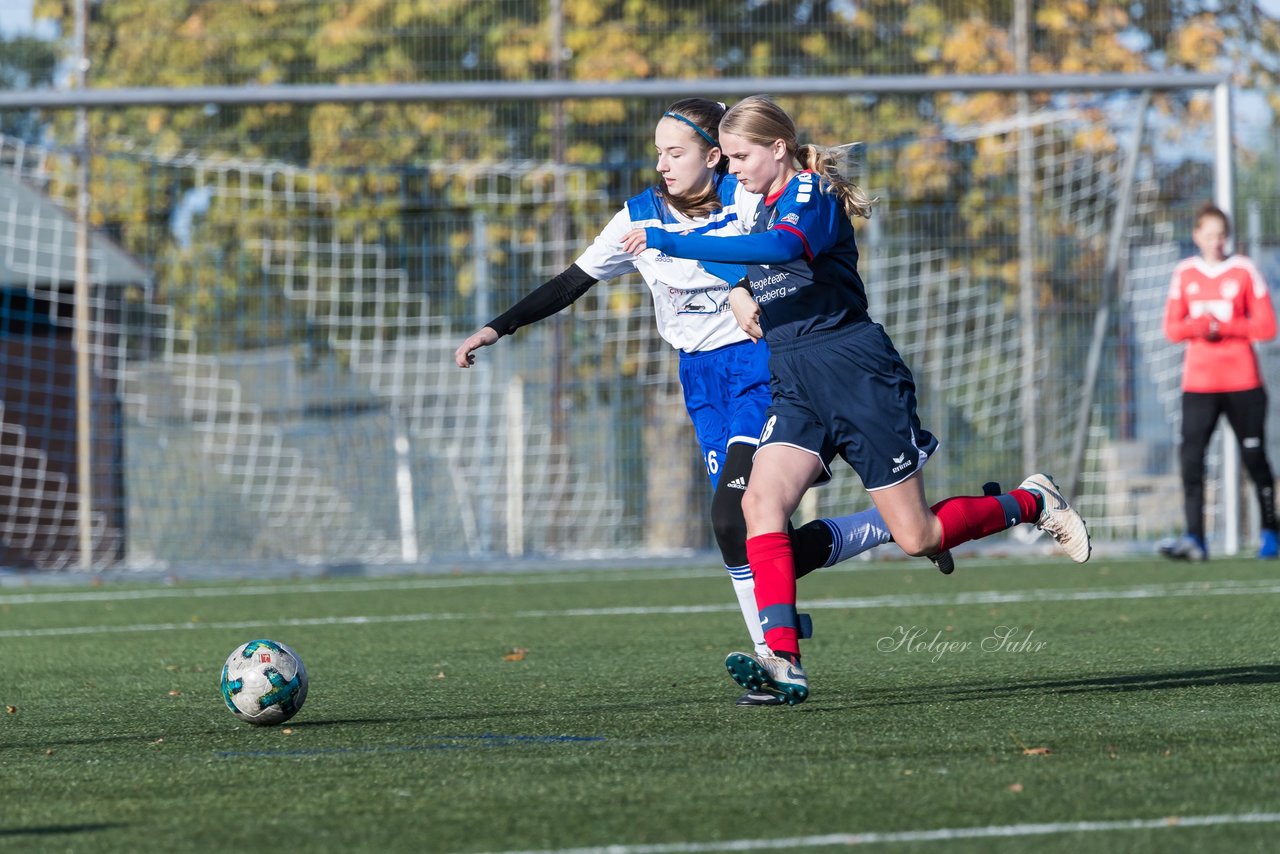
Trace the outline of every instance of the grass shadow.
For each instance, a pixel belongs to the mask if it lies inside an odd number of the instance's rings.
[[[84,824],[52,825],[45,826],[9,828],[0,827],[0,838],[8,838],[26,836],[51,836],[81,833],[89,833],[126,827],[128,825],[121,823],[88,823]]]
[[[1280,665],[1248,665],[1241,666],[1105,675],[1065,679],[1049,679],[977,684],[926,685],[892,690],[910,690],[915,697],[855,704],[862,706],[922,705],[943,700],[950,702],[992,699],[1032,694],[1084,694],[1174,690],[1190,688],[1235,685],[1259,685],[1280,683]]]
[[[1048,695],[1076,695],[1160,691],[1232,685],[1263,685],[1280,683],[1280,665],[1247,665],[1241,666],[1091,676],[1078,678],[1013,681],[986,684],[968,683],[905,686],[889,689],[879,689],[862,693],[860,700],[822,704],[825,711],[862,708],[927,705],[939,702],[967,702],[1041,694]],[[880,694],[883,699],[876,699],[871,694]],[[910,692],[910,697],[896,696]]]

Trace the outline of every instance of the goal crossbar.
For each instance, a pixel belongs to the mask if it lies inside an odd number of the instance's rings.
[[[634,80],[630,81],[556,81],[376,84],[281,84],[254,86],[132,87],[91,89],[0,91],[0,109],[68,109],[109,107],[294,104],[373,102],[447,102],[499,97],[511,101],[548,101],[578,98],[679,97],[710,94],[745,95],[766,92],[775,95],[810,95],[833,94],[865,95],[922,94],[938,92],[1099,91],[1172,91],[1213,88],[1230,84],[1229,75],[1202,73],[1164,74],[1160,73],[1110,74],[964,75],[895,75]]]

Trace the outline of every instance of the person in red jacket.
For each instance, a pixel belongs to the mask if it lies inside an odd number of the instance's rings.
[[[1197,212],[1192,238],[1200,254],[1179,262],[1173,273],[1164,320],[1164,334],[1173,343],[1187,342],[1184,358],[1180,462],[1183,483],[1186,532],[1182,537],[1161,543],[1158,551],[1168,558],[1200,561],[1207,559],[1204,519],[1204,478],[1206,449],[1220,416],[1225,414],[1240,443],[1242,462],[1254,485],[1261,512],[1259,557],[1274,559],[1279,555],[1273,476],[1266,449],[1265,421],[1267,412],[1267,393],[1252,342],[1274,340],[1278,328],[1266,281],[1247,256],[1225,254],[1231,229],[1227,213],[1208,203]]]

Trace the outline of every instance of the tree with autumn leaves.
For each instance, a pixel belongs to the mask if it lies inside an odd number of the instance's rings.
[[[871,1],[867,3],[693,0],[353,0],[317,3],[310,0],[114,0],[91,6],[89,83],[92,87],[492,81],[498,98],[504,81],[739,77],[757,75],[998,74],[1014,71],[1010,3]],[[254,108],[212,121],[200,111],[179,114],[151,108],[103,114],[97,134],[126,135],[155,149],[223,148],[242,157],[270,157],[304,165],[333,167],[378,162],[511,156],[503,106],[430,104]],[[1233,71],[1240,86],[1264,92],[1280,113],[1280,24],[1251,2],[1133,4],[1116,0],[1060,0],[1032,5],[1030,72]],[[928,121],[957,123],[1009,113],[1008,96],[992,94],[954,99],[934,116],[923,118],[907,104],[878,104],[862,116],[866,140],[917,134]],[[632,115],[627,103],[593,100],[569,105],[570,132],[565,155],[572,163],[598,161],[605,152],[583,138],[612,138],[611,127],[630,137],[652,117]],[[541,114],[516,140],[530,157],[550,151],[550,120]],[[69,2],[39,0],[37,14],[57,17],[69,34],[72,20]],[[821,140],[835,129],[819,126],[808,129]],[[560,53],[553,57],[553,31],[559,30]],[[559,27],[553,26],[551,10],[559,6]]]
[[[945,130],[1015,114],[1015,96],[998,92],[945,94],[945,75],[987,75],[1014,72],[1012,3],[773,0],[349,0],[317,3],[310,0],[113,0],[91,4],[89,86],[106,87],[482,81],[495,84],[489,102],[327,104],[191,109],[148,107],[90,112],[96,157],[93,216],[145,258],[182,266],[182,251],[157,245],[156,217],[167,217],[184,188],[143,175],[158,160],[198,152],[201,157],[288,164],[308,171],[309,190],[340,199],[336,211],[308,211],[307,216],[337,219],[325,228],[342,238],[416,245],[424,236],[406,233],[405,202],[389,189],[412,171],[419,194],[435,205],[466,197],[459,185],[470,178],[432,164],[524,160],[616,168],[594,174],[595,189],[619,199],[649,180],[649,130],[661,104],[635,99],[590,99],[567,102],[562,109],[500,100],[508,81],[914,74],[940,76],[938,96],[783,99],[810,141],[835,144],[856,140],[897,153],[870,163],[862,183],[891,191],[898,203],[959,203],[974,240],[1005,228],[986,211],[964,209],[966,187],[986,174],[1007,173],[1006,154],[979,148],[962,156],[944,142]],[[1280,115],[1280,24],[1253,2],[1191,3],[1054,0],[1030,5],[1028,69],[1034,73],[1231,71],[1240,85],[1262,91]],[[546,206],[512,226],[495,216],[495,242],[545,240],[554,216],[573,218],[573,211]],[[1211,104],[1205,95],[1172,95],[1156,100],[1172,126],[1201,124]],[[1097,116],[1084,145],[1116,147],[1100,103],[1082,99],[1076,106]],[[238,209],[222,225],[224,248],[231,251],[241,229],[262,224]],[[55,17],[69,34],[73,7],[64,0],[38,0],[36,15]],[[467,264],[463,259],[448,278],[468,290]],[[210,286],[234,294],[238,270]],[[123,151],[146,153],[151,160],[103,157]],[[61,137],[70,140],[70,115],[55,122]],[[449,237],[458,250],[466,249],[469,233]],[[1055,95],[1038,92],[1032,106],[1046,106]]]

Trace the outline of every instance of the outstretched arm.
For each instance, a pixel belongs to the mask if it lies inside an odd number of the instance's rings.
[[[623,248],[636,255],[648,248],[656,249],[669,256],[715,262],[764,264],[781,263],[805,257],[804,241],[796,234],[780,228],[746,235],[723,237],[692,234],[678,234],[657,228],[633,229],[625,235],[622,241]]]
[[[599,281],[586,273],[575,264],[533,290],[509,309],[466,339],[455,351],[455,362],[459,367],[466,368],[474,364],[474,352],[482,347],[494,344],[500,337],[514,333],[517,329],[548,317],[566,308]]]

